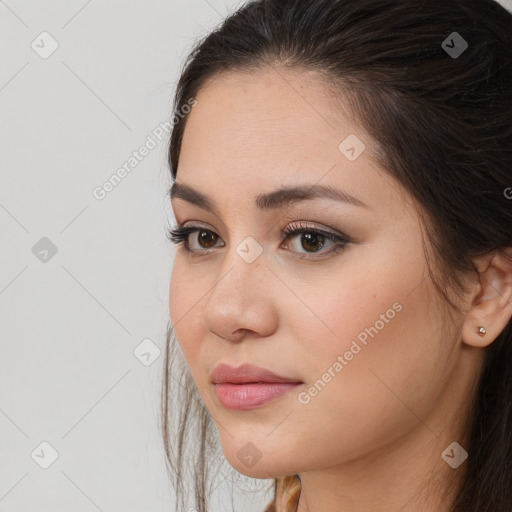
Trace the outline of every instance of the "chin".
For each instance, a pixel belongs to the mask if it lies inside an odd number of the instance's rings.
[[[254,444],[249,441],[244,443],[231,444],[228,446],[223,446],[223,452],[230,465],[240,473],[250,478],[263,479],[270,479],[289,474],[294,474],[295,470],[290,463],[289,454],[284,449],[282,453],[274,449],[270,449],[266,446],[260,449]]]

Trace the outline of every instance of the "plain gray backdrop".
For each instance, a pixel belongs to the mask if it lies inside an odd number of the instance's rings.
[[[172,258],[163,227],[174,220],[165,196],[170,184],[165,155],[174,89],[183,61],[195,42],[242,2],[218,0],[73,1],[0,0],[0,225],[2,245],[0,265],[0,306],[1,338],[0,381],[0,512],[161,512],[174,510],[172,489],[165,470],[163,446],[157,424]],[[231,510],[224,487],[219,484],[215,511]],[[237,506],[237,510],[261,512],[269,496],[259,496],[252,506]],[[119,178],[115,186],[104,185],[115,174]],[[512,11],[512,0],[501,0],[502,4]]]

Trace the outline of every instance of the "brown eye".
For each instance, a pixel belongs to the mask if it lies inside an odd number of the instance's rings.
[[[206,252],[206,250],[215,246],[220,239],[218,235],[212,231],[202,227],[185,227],[181,225],[177,225],[174,229],[168,231],[168,237],[173,243],[178,245],[183,243],[184,249],[188,252],[192,253],[197,252]],[[198,245],[198,247],[193,247],[191,246]]]
[[[306,233],[302,233],[301,240],[301,246],[306,250],[315,252],[323,247],[325,239],[322,235],[316,232],[310,232]]]
[[[289,226],[282,231],[288,241],[287,245],[289,249],[299,255],[302,259],[306,258],[313,259],[335,254],[345,247],[349,242],[349,238],[341,234],[339,235],[307,225],[306,223],[301,222],[296,225]]]
[[[200,230],[199,232],[198,230],[199,237],[198,235],[199,245],[202,247],[206,249],[210,248],[214,246],[215,246],[216,241],[218,238],[218,236],[212,232],[208,230]]]
[[[292,252],[298,254],[301,259],[308,258],[312,259],[336,254],[350,243],[350,239],[341,233],[337,235],[333,233],[315,228],[301,223],[297,228],[289,226],[281,232],[286,240],[291,239],[291,243],[286,244],[288,249]],[[178,225],[168,232],[168,237],[173,243],[178,244],[183,243],[185,250],[189,253],[197,255],[203,252],[208,255],[208,250],[216,247],[221,239],[216,233],[208,229],[201,227],[186,227]],[[191,237],[192,233],[196,236]],[[221,243],[220,247],[225,246]]]

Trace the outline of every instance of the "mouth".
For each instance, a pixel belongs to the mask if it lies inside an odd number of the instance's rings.
[[[257,383],[220,383],[214,384],[214,389],[219,400],[225,408],[235,410],[248,410],[260,407],[278,398],[301,385],[301,383],[279,382],[259,382]]]
[[[263,406],[303,384],[300,380],[278,375],[264,368],[249,364],[234,367],[221,363],[211,373],[210,381],[220,402],[225,408],[235,410],[247,410]]]

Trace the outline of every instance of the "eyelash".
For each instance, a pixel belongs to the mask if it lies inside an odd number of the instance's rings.
[[[314,258],[319,258],[314,254],[321,254],[321,257],[337,252],[345,247],[350,241],[349,237],[336,235],[332,233],[314,228],[305,224],[299,223],[298,227],[289,226],[282,231],[282,235],[288,238],[294,235],[305,233],[310,233],[320,235],[336,244],[330,249],[322,253],[321,251],[306,253],[298,253],[304,255],[302,259],[307,258],[311,259],[310,255]],[[190,249],[190,245],[188,241],[188,236],[193,233],[200,231],[211,233],[217,235],[211,230],[197,226],[192,226],[184,227],[178,224],[174,228],[167,231],[167,238],[173,243],[177,245],[183,243],[184,248],[189,254],[200,253],[207,253],[213,248],[200,250],[194,249]]]

